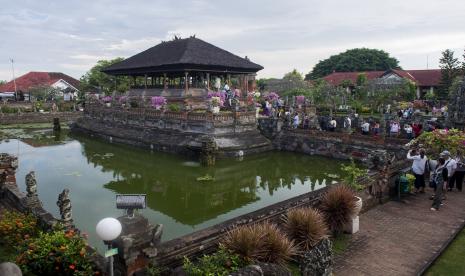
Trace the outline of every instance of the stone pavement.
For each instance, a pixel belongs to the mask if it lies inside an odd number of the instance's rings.
[[[383,205],[379,205],[360,216],[360,231],[353,236],[346,251],[335,257],[334,276],[357,275],[418,275],[426,265],[430,263],[456,232],[460,230],[465,222],[465,192],[449,192],[444,206],[436,212],[430,210],[432,201],[428,199],[429,193],[409,196],[403,199],[404,202],[391,201]]]

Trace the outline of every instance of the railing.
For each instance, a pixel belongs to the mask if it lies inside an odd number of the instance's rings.
[[[256,121],[255,112],[234,112],[234,111],[222,113],[214,114],[210,112],[198,113],[200,112],[188,112],[182,111],[178,112],[172,111],[162,111],[151,108],[130,108],[126,109],[119,107],[108,107],[101,104],[87,104],[85,111],[85,114],[91,117],[98,118],[106,117],[124,119],[122,118],[127,118],[131,120],[141,120],[141,121],[162,119],[167,120],[181,120],[185,121],[208,122],[240,123],[255,123]]]

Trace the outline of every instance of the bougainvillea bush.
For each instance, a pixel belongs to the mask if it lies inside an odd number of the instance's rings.
[[[465,154],[465,132],[454,129],[449,130],[447,129],[438,129],[431,132],[424,132],[417,138],[412,141],[409,145],[419,146],[421,145],[427,150],[427,154],[431,156],[438,155],[443,151],[448,150],[453,157],[458,153]]]
[[[270,92],[267,96],[267,100],[271,102],[274,102],[278,100],[279,99],[279,95],[278,94],[274,92]]]
[[[223,107],[226,99],[226,94],[223,92],[208,92],[207,97],[209,99],[211,99],[212,103],[214,106],[218,106]]]
[[[297,96],[295,97],[296,101],[296,104],[299,105],[303,105],[305,102],[305,96]]]
[[[102,98],[102,100],[104,103],[108,103],[112,101],[112,97],[110,96],[106,96]]]
[[[31,215],[27,215],[16,212],[6,211],[2,214],[2,218],[0,220],[0,242],[8,246],[14,246],[24,242],[28,242],[31,238],[35,237],[39,234],[39,230],[37,226],[37,220]]]

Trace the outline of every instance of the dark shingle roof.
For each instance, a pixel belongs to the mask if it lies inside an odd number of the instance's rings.
[[[239,72],[256,72],[264,68],[263,67],[248,60],[235,55],[197,38],[192,37],[184,39],[178,39],[171,41],[161,43],[155,46],[115,64],[101,70],[106,73],[115,75],[122,74],[159,72],[168,71],[201,70]]]

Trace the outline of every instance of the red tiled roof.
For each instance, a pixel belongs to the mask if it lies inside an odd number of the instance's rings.
[[[30,72],[20,77],[16,78],[16,86],[18,91],[28,91],[30,88],[40,86],[49,86],[55,83],[61,79],[68,83],[77,89],[79,88],[79,81],[74,78],[62,73],[54,72]],[[14,84],[15,82],[11,81],[3,85],[0,85],[0,92],[11,92],[15,91]]]
[[[439,69],[430,69],[426,70],[408,70],[408,71],[415,79],[417,83],[417,85],[422,86],[438,86],[440,85],[441,75],[441,70]]]
[[[324,80],[333,85],[341,85],[344,80],[350,80],[354,84],[356,83],[357,77],[360,73],[365,73],[368,80],[378,78],[390,72],[393,72],[403,78],[409,79],[416,83],[419,86],[439,86],[441,77],[441,69],[411,70],[402,70],[392,69],[394,70],[380,71],[354,72],[335,72],[324,77],[323,78]]]
[[[366,74],[368,80],[371,80],[379,77],[385,73],[385,71],[369,71],[365,72],[334,72],[331,74],[324,77],[323,78],[324,80],[330,84],[335,85],[341,85],[344,80],[349,80],[355,85],[359,74],[364,73]]]

